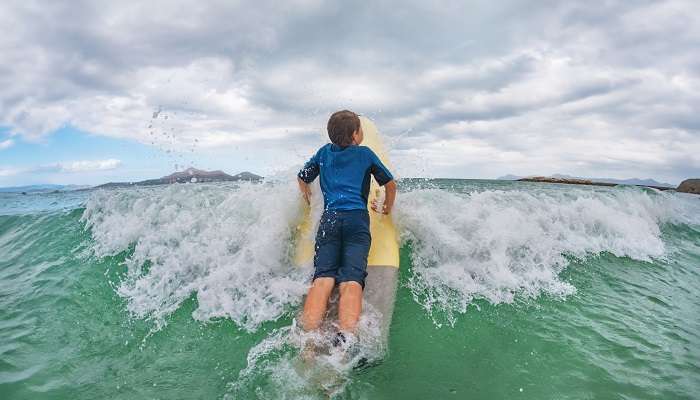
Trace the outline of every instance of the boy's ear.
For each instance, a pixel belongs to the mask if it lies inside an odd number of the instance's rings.
[[[362,142],[363,138],[361,128],[357,128],[359,129],[353,132],[353,141],[354,143],[359,145]]]

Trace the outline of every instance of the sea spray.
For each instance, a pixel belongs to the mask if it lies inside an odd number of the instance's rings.
[[[96,191],[87,202],[82,219],[93,234],[95,254],[99,256],[111,255],[133,249],[126,259],[127,274],[116,291],[128,301],[128,308],[136,317],[152,319],[159,328],[186,298],[196,295],[198,307],[192,314],[195,319],[206,321],[215,318],[229,318],[245,330],[254,330],[263,322],[277,318],[299,302],[306,289],[310,272],[303,268],[296,268],[290,262],[295,221],[299,219],[299,200],[293,184],[264,184],[243,183],[236,185],[173,185],[163,188],[139,188],[115,191]]]
[[[511,190],[467,190],[416,188],[402,183],[394,217],[400,229],[403,244],[410,244],[412,265],[407,283],[417,301],[428,311],[444,314],[450,324],[477,298],[496,304],[545,295],[564,298],[577,290],[559,276],[572,257],[581,259],[606,252],[622,257],[646,261],[664,256],[665,248],[660,229],[662,223],[698,223],[693,199],[685,196],[638,189],[560,189],[555,187],[510,185]],[[116,291],[128,301],[128,309],[139,318],[150,318],[159,325],[188,297],[195,294],[198,306],[192,316],[197,319],[229,318],[246,330],[254,330],[263,322],[276,319],[299,304],[308,284],[311,266],[292,266],[294,233],[301,214],[299,195],[292,178],[260,184],[220,185],[174,185],[163,188],[142,188],[93,192],[82,217],[94,240],[93,248],[98,257],[127,251],[127,274]],[[322,200],[317,186],[313,198],[313,214],[319,214]]]
[[[606,252],[622,257],[646,261],[663,256],[665,251],[659,226],[665,222],[687,222],[692,218],[687,198],[637,189],[622,189],[595,191],[571,188],[571,190],[489,190],[477,192],[458,193],[435,189],[418,189],[400,194],[396,208],[403,243],[411,245],[412,273],[407,283],[415,299],[429,312],[443,314],[450,325],[454,324],[457,313],[464,313],[474,299],[484,299],[493,304],[513,302],[516,297],[531,298],[544,294],[560,298],[575,292],[575,287],[560,278],[559,274],[569,263],[570,257],[583,258]]]
[[[338,341],[337,310],[337,292],[330,300],[331,317],[325,320],[319,330],[306,332],[302,329],[295,319],[291,325],[275,330],[251,349],[248,353],[246,366],[229,386],[230,391],[226,398],[232,399],[246,397],[245,393],[256,392],[256,398],[273,399],[323,399],[339,395],[352,380],[353,371],[373,364],[386,355],[386,344],[383,340],[381,329],[381,315],[369,304],[365,304],[357,326],[356,335],[346,333],[345,340]]]

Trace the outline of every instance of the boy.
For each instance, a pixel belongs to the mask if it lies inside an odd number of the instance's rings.
[[[358,115],[348,110],[333,113],[328,122],[327,128],[331,143],[323,145],[298,173],[299,187],[306,201],[310,202],[311,193],[309,185],[319,174],[324,200],[324,211],[320,221],[316,239],[313,282],[306,299],[302,316],[302,326],[306,331],[318,329],[326,311],[329,297],[335,285],[339,284],[339,321],[340,337],[345,333],[354,333],[362,308],[362,293],[365,282],[368,254],[371,242],[367,204],[371,173],[378,184],[386,188],[385,201],[381,210],[373,201],[372,210],[388,215],[391,211],[396,193],[396,185],[392,175],[370,148],[358,145],[364,140]]]

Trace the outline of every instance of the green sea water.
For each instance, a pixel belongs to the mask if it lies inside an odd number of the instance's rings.
[[[402,236],[400,280],[387,350],[371,365],[345,371],[334,398],[351,399],[700,399],[700,197],[632,188],[597,188],[475,180],[406,180],[401,182],[395,217]],[[300,212],[293,184],[267,183],[244,185],[175,185],[152,188],[20,195],[0,193],[0,399],[55,399],[328,398],[316,381],[307,380],[292,367],[298,350],[287,341],[311,271],[290,265],[294,228]]]

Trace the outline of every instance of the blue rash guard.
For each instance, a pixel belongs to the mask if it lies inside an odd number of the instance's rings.
[[[310,184],[320,173],[320,184],[324,199],[324,209],[341,211],[361,209],[366,211],[370,184],[370,174],[374,177],[379,185],[384,185],[394,179],[392,175],[370,148],[363,146],[353,145],[342,147],[331,143],[323,146],[317,152],[304,166],[297,175],[305,182]]]

